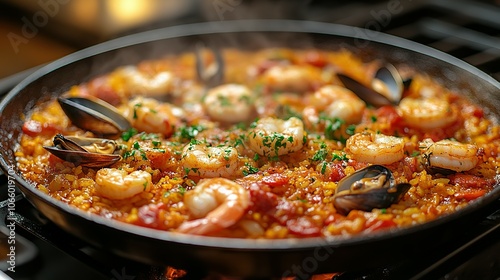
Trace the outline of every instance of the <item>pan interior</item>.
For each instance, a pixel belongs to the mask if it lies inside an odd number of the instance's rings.
[[[89,221],[142,236],[169,242],[224,248],[236,248],[242,250],[276,250],[308,248],[325,245],[349,245],[388,239],[429,229],[439,224],[458,219],[462,215],[471,213],[500,197],[500,191],[498,187],[491,193],[458,212],[429,223],[397,231],[381,233],[370,236],[359,236],[346,239],[342,238],[297,240],[242,240],[202,237],[195,237],[168,233],[124,224],[84,213],[39,192],[19,175],[14,152],[22,132],[23,118],[29,111],[40,103],[62,94],[72,86],[89,80],[120,66],[137,63],[145,59],[156,58],[166,54],[190,51],[200,41],[225,47],[234,47],[253,50],[266,47],[283,46],[294,48],[303,48],[312,47],[331,50],[348,49],[366,60],[382,59],[395,65],[404,65],[427,73],[448,88],[462,92],[468,97],[485,108],[486,113],[500,118],[499,83],[480,71],[450,56],[420,45],[382,34],[370,34],[369,39],[356,37],[352,28],[337,25],[303,22],[281,21],[240,21],[232,23],[202,25],[198,24],[153,31],[119,39],[70,55],[39,70],[13,89],[0,105],[1,116],[0,147],[2,155],[1,164],[6,172],[12,166],[16,172],[15,179],[24,193],[30,198],[35,197],[51,207]],[[43,213],[64,228],[67,222],[59,220],[58,214],[49,209]],[[36,206],[40,206],[39,202],[32,201]]]

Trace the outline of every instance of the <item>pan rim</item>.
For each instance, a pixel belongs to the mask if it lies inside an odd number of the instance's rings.
[[[298,250],[321,246],[354,246],[369,242],[379,241],[406,236],[433,228],[448,221],[455,221],[462,215],[472,213],[484,203],[489,204],[500,197],[500,190],[498,182],[490,193],[474,201],[458,211],[422,224],[399,229],[359,235],[348,237],[326,237],[281,239],[277,240],[228,238],[196,236],[164,231],[142,227],[112,220],[80,210],[53,198],[46,194],[37,190],[21,176],[14,174],[15,182],[29,192],[52,206],[72,215],[78,216],[91,222],[139,236],[156,239],[160,241],[222,249],[235,249],[249,251],[265,251]],[[0,103],[0,115],[16,94],[36,80],[48,73],[70,64],[105,52],[159,40],[198,35],[243,32],[273,32],[312,33],[339,37],[356,38],[356,27],[327,23],[308,21],[284,20],[237,20],[231,21],[188,24],[157,29],[130,35],[112,40],[75,52],[46,65],[36,71],[13,88]],[[407,50],[440,60],[466,71],[499,89],[500,83],[485,73],[465,62],[435,49],[405,39],[382,33],[369,30],[363,31],[372,35],[368,41],[387,45],[397,48]],[[2,155],[0,162],[3,169],[7,172],[9,165]]]

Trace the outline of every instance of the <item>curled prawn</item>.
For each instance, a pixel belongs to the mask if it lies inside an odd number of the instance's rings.
[[[234,225],[243,215],[250,202],[250,197],[248,191],[242,186],[230,180],[223,178],[202,179],[194,189],[189,191],[184,194],[184,202],[191,215],[195,220],[186,221],[181,224],[177,230],[178,232],[199,235],[204,235],[216,232]]]
[[[210,117],[215,120],[218,121],[230,123],[235,123],[247,121],[251,118],[255,109],[253,102],[253,95],[250,89],[244,85],[232,84],[226,84],[210,89],[207,93],[203,101],[205,109]]]
[[[170,71],[163,71],[153,74],[145,73],[144,71],[140,71],[136,66],[126,66],[115,71],[112,77],[119,78],[121,82],[120,85],[123,85],[123,90],[125,90],[127,95],[132,96],[141,95],[141,96],[158,98],[171,92],[174,87],[174,77]]]
[[[250,132],[248,136],[248,142],[250,149],[259,154],[265,156],[279,156],[298,151],[303,148],[304,136],[304,126],[302,121],[296,117],[292,117],[287,120],[278,119],[276,118],[268,117],[258,120],[255,127]]]
[[[184,147],[181,156],[181,164],[188,175],[194,175],[205,178],[222,177],[234,177],[237,175],[237,171],[239,167],[237,150],[233,147],[229,146],[210,146],[204,143],[197,141],[192,141]]]
[[[175,126],[179,124],[181,119],[185,117],[183,110],[168,103],[162,103],[150,98],[136,97],[129,102],[123,111],[124,116],[131,121],[133,127],[140,131],[150,133],[160,133],[167,137],[173,134]]]
[[[445,169],[457,172],[467,171],[470,170],[476,166],[478,162],[477,154],[479,149],[476,145],[470,144],[466,144],[450,140],[442,140],[434,142],[430,139],[425,139],[419,143],[423,156],[426,161],[425,163],[426,167],[433,169]]]
[[[351,158],[358,161],[376,164],[391,164],[404,158],[404,140],[401,138],[366,131],[359,133],[353,135],[347,139],[345,151]]]
[[[338,118],[343,120],[348,124],[359,123],[361,120],[366,106],[365,102],[358,97],[350,90],[340,86],[330,85],[322,87],[315,92],[310,102],[311,106],[307,106],[304,110],[303,114],[309,123],[316,123],[319,119],[319,114],[323,114],[329,118]]]
[[[449,104],[447,100],[433,97],[425,98],[415,98],[407,97],[402,99],[399,105],[399,109],[404,120],[410,125],[414,127],[424,129],[443,128],[453,123],[457,118],[457,111]]]
[[[321,80],[321,73],[318,68],[304,65],[275,65],[264,72],[262,77],[263,83],[267,85],[271,91],[290,92],[295,92],[299,93],[311,90],[316,82]]]
[[[95,191],[102,196],[112,199],[124,199],[132,197],[144,191],[149,191],[152,185],[152,179],[151,174],[145,171],[139,170],[134,171],[129,174],[127,171],[113,168],[104,168],[97,171],[95,181],[96,182]]]

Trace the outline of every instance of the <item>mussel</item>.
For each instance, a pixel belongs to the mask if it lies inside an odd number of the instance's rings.
[[[116,110],[116,108],[102,100],[96,98],[86,97],[59,97],[58,102],[65,113],[74,125],[84,130],[93,132],[96,135],[100,137],[112,137],[120,135],[123,132],[128,130],[132,127],[129,121]]]
[[[117,148],[117,145],[115,141],[107,139],[78,137],[74,136],[65,136],[58,134],[54,137],[53,142],[54,146],[45,146],[44,148],[51,153],[61,159],[67,161],[74,163],[74,164],[93,168],[99,168],[109,166],[115,163],[121,159],[120,155],[114,153]]]
[[[360,98],[366,102],[374,106],[379,107],[386,105],[397,105],[402,98],[404,89],[408,87],[411,82],[411,79],[403,80],[395,67],[391,63],[379,68],[375,74],[371,86],[371,88],[346,75],[339,73],[336,75],[344,85],[347,88],[355,93]]]
[[[392,172],[386,167],[379,165],[372,165],[359,170],[339,181],[337,189],[333,199],[334,205],[339,213],[346,215],[352,210],[370,211],[375,208],[386,208],[400,200],[409,189],[411,184],[404,183],[396,184]]]

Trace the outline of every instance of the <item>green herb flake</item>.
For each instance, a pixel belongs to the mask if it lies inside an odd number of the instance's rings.
[[[348,159],[346,154],[344,153],[341,155],[339,155],[335,153],[333,153],[332,156],[332,161],[335,160],[343,161],[347,161]]]
[[[140,149],[140,145],[136,140],[133,144],[133,148],[139,150]]]
[[[153,140],[152,143],[154,147],[157,147],[161,145],[161,141],[159,141]]]
[[[326,171],[327,163],[325,160],[322,164],[321,170],[321,174],[325,174]]]
[[[370,117],[372,122],[375,123],[377,121],[377,117],[373,115]]]
[[[319,149],[314,155],[311,159],[314,161],[322,161],[326,159],[326,157],[328,154],[327,150],[323,149]]]
[[[133,119],[137,119],[138,118],[137,113],[137,108],[141,107],[142,105],[142,103],[136,103],[135,105],[134,103],[133,114]]]
[[[217,98],[219,101],[221,105],[221,106],[226,107],[231,106],[232,104],[228,97],[227,97],[223,95],[218,95]]]
[[[125,141],[127,141],[139,132],[134,128],[130,128],[130,129],[122,133],[121,138]]]
[[[259,154],[256,153],[253,158],[254,161],[258,161],[260,158]]]
[[[199,125],[193,125],[191,126],[181,127],[180,130],[180,137],[187,140],[190,140],[197,136],[197,134],[205,129],[203,126]]]
[[[245,163],[245,167],[247,167],[247,169],[242,171],[243,175],[246,176],[250,174],[254,174],[258,172],[259,172],[259,168],[253,166],[248,163]]]
[[[185,188],[181,186],[178,187],[178,192],[182,195],[186,192],[186,188]]]
[[[350,135],[354,135],[355,133],[356,125],[352,125],[354,124],[350,125],[346,128],[346,134]]]

